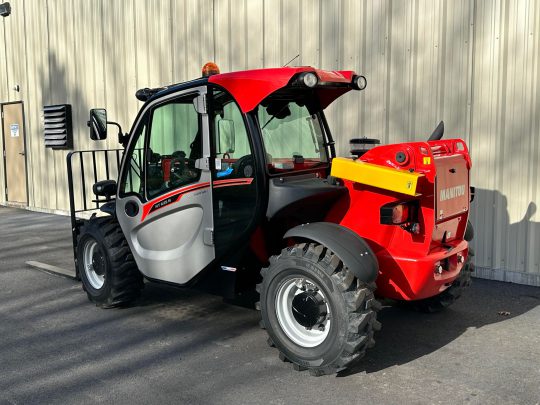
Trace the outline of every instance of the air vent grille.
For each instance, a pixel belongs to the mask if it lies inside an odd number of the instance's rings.
[[[43,106],[44,134],[45,147],[56,149],[71,149],[73,144],[72,129],[71,104],[63,104],[59,105]]]

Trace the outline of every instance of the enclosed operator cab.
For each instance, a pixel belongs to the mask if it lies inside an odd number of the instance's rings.
[[[242,266],[243,253],[249,249],[254,259],[264,264],[286,230],[296,225],[323,219],[325,210],[345,192],[345,188],[327,181],[331,160],[335,154],[332,140],[322,110],[338,96],[365,83],[352,72],[328,72],[307,68],[282,68],[215,75],[151,92],[133,125],[122,164],[116,201],[116,214],[139,269],[147,278],[183,285],[195,280],[202,271],[211,267],[233,272]],[[263,229],[271,238],[258,237]]]

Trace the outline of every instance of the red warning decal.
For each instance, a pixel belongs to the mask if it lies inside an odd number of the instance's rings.
[[[162,208],[179,201],[184,194],[209,187],[210,183],[208,182],[187,186],[181,189],[175,190],[159,197],[159,198],[144,205],[143,210],[143,214],[141,220],[142,221],[150,214]],[[213,187],[217,188],[233,186],[249,185],[253,182],[254,178],[240,178],[234,179],[218,180],[213,182]]]

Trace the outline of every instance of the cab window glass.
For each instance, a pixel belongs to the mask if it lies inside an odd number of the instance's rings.
[[[219,91],[214,93],[214,104],[215,108],[213,120],[214,132],[215,157],[219,159],[220,166],[215,174],[214,178],[245,177],[254,177],[251,155],[251,147],[241,111],[231,97],[226,93]]]
[[[258,116],[268,161],[267,162],[270,174],[296,170],[301,170],[323,165],[328,161],[327,157],[322,128],[317,115],[311,114],[306,106],[294,101],[272,100],[265,105],[258,108]]]
[[[136,132],[134,136],[137,141],[127,163],[127,170],[121,183],[120,190],[123,195],[134,194],[143,195],[143,183],[141,179],[143,178],[143,158],[145,139],[146,125],[142,125]]]
[[[242,113],[238,106],[229,94],[220,90],[214,90],[211,99],[210,122],[212,126],[213,146],[213,156],[215,156],[215,166],[212,170],[213,184],[213,200],[214,238],[216,255],[220,256],[237,244],[239,239],[245,236],[254,218],[257,205],[257,191],[255,166],[248,134]]]
[[[160,106],[153,111],[150,125],[148,147],[146,159],[146,185],[147,197],[151,199],[168,191],[198,181],[202,171],[195,167],[196,160],[202,157],[202,138],[200,128],[199,116],[193,104],[194,94]]]

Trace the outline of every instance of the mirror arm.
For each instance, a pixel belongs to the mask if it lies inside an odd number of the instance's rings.
[[[127,133],[124,134],[120,133],[118,135],[119,139],[118,140],[121,145],[125,148],[127,147],[129,139],[129,134]]]
[[[118,127],[119,133],[119,134],[123,134],[121,133],[123,132],[121,126],[117,122],[111,121],[107,121],[105,122],[109,125],[113,125],[117,127]]]
[[[123,134],[123,132],[121,126],[117,122],[111,121],[107,121],[107,124],[116,126],[118,129],[118,142],[125,148],[127,145],[129,139],[129,135],[127,134]]]

